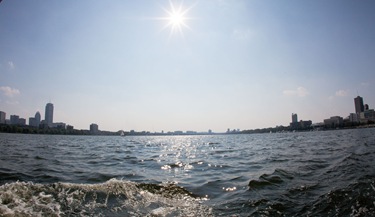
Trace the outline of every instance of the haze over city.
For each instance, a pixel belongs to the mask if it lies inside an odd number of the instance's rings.
[[[55,105],[54,122],[63,121],[79,129],[87,129],[90,123],[97,123],[102,130],[133,130],[162,131],[187,130],[224,132],[227,128],[250,129],[289,124],[292,113],[298,113],[299,118],[317,122],[334,115],[346,116],[354,111],[353,98],[358,95],[362,96],[370,107],[375,108],[375,29],[373,23],[375,19],[375,2],[370,0],[360,1],[239,1],[206,0],[195,1],[40,1],[3,0],[0,4],[0,109],[9,115],[16,114],[26,118],[31,117],[38,111],[44,114],[45,102],[51,102]]]

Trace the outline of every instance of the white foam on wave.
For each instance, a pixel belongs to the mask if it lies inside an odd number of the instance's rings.
[[[168,186],[168,190],[164,191],[162,185],[147,185],[150,191],[146,187],[142,188],[136,183],[122,180],[112,179],[104,183],[96,184],[81,184],[65,183],[43,184],[37,184],[30,182],[20,182],[8,183],[0,186],[0,216],[67,216],[71,215],[86,216],[108,216],[112,215],[129,216],[212,216],[211,208],[205,206],[200,203],[201,200],[179,191],[180,187],[176,186]],[[171,189],[174,187],[178,190]]]
[[[18,216],[22,215],[31,216],[42,216],[46,215],[55,216],[59,216],[61,213],[60,208],[60,204],[56,202],[52,196],[43,192],[38,192],[34,190],[41,187],[41,185],[29,183],[21,182],[17,182],[0,186],[0,216]]]

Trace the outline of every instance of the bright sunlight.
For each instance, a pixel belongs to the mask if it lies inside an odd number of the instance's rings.
[[[179,32],[183,37],[183,28],[185,28],[190,29],[190,28],[186,23],[187,19],[188,20],[192,18],[187,17],[187,12],[193,7],[190,7],[186,9],[184,9],[182,3],[178,6],[174,5],[172,1],[169,1],[170,5],[170,9],[164,9],[168,16],[161,19],[166,20],[169,22],[165,25],[163,29],[170,28],[170,35],[175,34],[173,33]]]

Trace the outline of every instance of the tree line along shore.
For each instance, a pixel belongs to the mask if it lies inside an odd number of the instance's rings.
[[[107,136],[123,135],[127,136],[129,135],[134,136],[157,135],[159,136],[164,135],[175,135],[173,134],[163,133],[139,132],[125,132],[120,130],[116,132],[104,131],[100,131],[94,134],[88,130],[79,129],[63,128],[40,128],[27,126],[0,124],[0,133],[5,133],[28,134],[39,134],[62,135],[109,135]],[[375,123],[371,122],[364,124],[344,124],[340,126],[321,126],[317,127],[311,126],[303,128],[293,129],[288,126],[279,126],[267,128],[246,130],[239,131],[239,130],[228,131],[224,133],[210,133],[210,135],[236,134],[249,134],[272,133],[282,133],[295,132],[318,131],[333,130],[344,129],[367,128],[371,128],[375,127]]]

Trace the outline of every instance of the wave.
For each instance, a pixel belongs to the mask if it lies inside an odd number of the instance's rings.
[[[268,186],[279,185],[286,181],[294,178],[293,174],[281,169],[277,169],[272,173],[274,174],[264,174],[260,176],[258,180],[251,180],[248,185],[251,190],[254,189],[262,188]]]
[[[304,215],[308,214],[312,216],[321,216],[329,214],[329,216],[375,216],[375,181],[374,177],[363,177],[357,182],[346,187],[333,190],[321,196],[315,201],[311,204],[305,206],[299,214]]]
[[[0,186],[0,216],[212,216],[212,209],[202,204],[205,199],[195,195],[183,188],[173,184],[155,184],[137,183],[123,180],[111,179],[106,182],[98,184],[83,184],[63,183],[59,182],[51,184],[40,184],[29,182],[18,182],[8,183]]]
[[[360,216],[375,216],[375,177],[371,175],[366,175],[361,177],[357,177],[357,181],[346,186],[342,183],[335,185],[325,186],[324,181],[300,179],[301,174],[280,169],[276,169],[273,173],[260,175],[259,179],[250,180],[248,185],[249,191],[245,194],[249,201],[243,201],[243,208],[240,212],[245,212],[250,215],[281,216]],[[232,213],[236,213],[234,209]],[[325,177],[320,178],[325,179]]]

